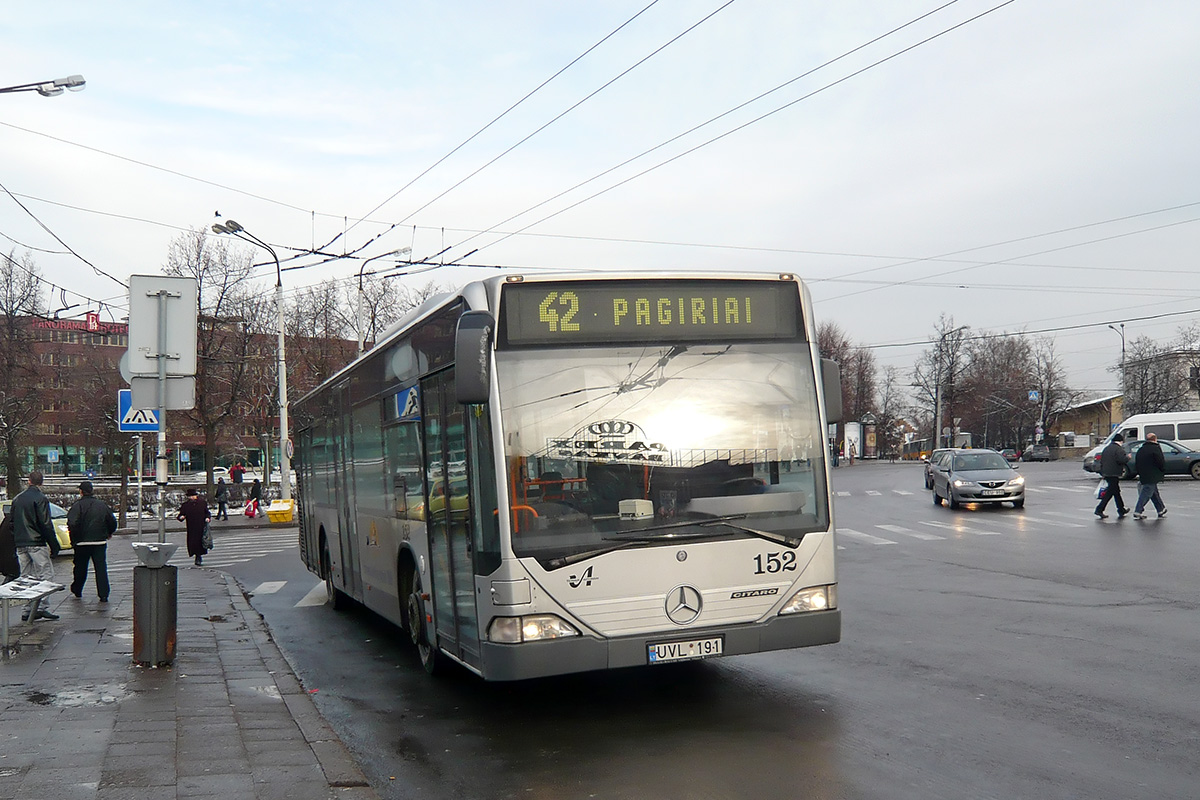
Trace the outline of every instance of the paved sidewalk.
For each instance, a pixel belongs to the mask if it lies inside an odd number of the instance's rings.
[[[177,798],[220,798],[224,800],[376,800],[377,796],[341,741],[327,724],[281,654],[260,615],[252,609],[235,580],[219,571],[188,566],[177,554],[177,649],[172,666],[149,669],[133,665],[133,569],[110,568],[111,601],[99,604],[90,575],[82,601],[64,590],[43,603],[62,619],[21,623],[19,606],[10,609],[12,653],[0,665],[0,798],[19,800],[173,800]],[[70,561],[56,560],[57,582],[70,584]]]

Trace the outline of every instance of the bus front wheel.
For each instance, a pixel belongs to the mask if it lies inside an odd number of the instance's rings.
[[[437,672],[439,665],[437,649],[430,641],[425,604],[422,594],[420,579],[414,568],[410,575],[408,596],[406,603],[406,620],[411,639],[416,648],[423,667],[431,676]]]

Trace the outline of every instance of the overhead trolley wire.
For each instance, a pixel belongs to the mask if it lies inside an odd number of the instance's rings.
[[[997,11],[1017,1],[1006,0],[997,5],[852,72],[714,137],[683,151],[648,168],[524,226],[517,231],[482,246],[478,249],[490,247],[577,207],[714,143],[743,130],[838,85]]]
[[[481,235],[493,232],[499,227],[554,201],[628,165],[682,138],[698,131],[811,75],[936,13],[958,2],[959,0],[950,1],[862,44],[820,64],[789,80],[678,134],[567,189],[499,222],[454,246],[461,246]]]
[[[737,1],[728,0],[725,3],[590,93],[517,142],[423,205],[413,211],[401,220],[401,224],[456,189],[570,113],[666,49]]]
[[[92,269],[96,274],[109,279],[127,288],[127,284],[96,266],[91,262],[73,249],[21,202],[7,187],[0,183],[0,188],[31,218],[45,231],[69,252]]]
[[[337,235],[321,248],[328,247],[355,227],[385,206],[423,177],[440,165],[535,94],[564,73],[610,38],[626,27],[661,0],[653,0],[650,3],[592,45],[524,96],[417,175],[348,228]],[[395,223],[393,227],[402,223]]]

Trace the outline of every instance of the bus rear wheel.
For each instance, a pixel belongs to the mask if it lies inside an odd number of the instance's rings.
[[[328,543],[324,541],[322,549],[322,572],[326,589],[327,601],[330,607],[337,611],[346,608],[346,595],[337,588],[334,583],[332,565]]]
[[[435,674],[439,667],[439,660],[436,648],[430,641],[425,604],[422,594],[420,579],[414,568],[410,575],[408,596],[406,602],[406,621],[412,642],[416,648],[423,667],[431,675]]]

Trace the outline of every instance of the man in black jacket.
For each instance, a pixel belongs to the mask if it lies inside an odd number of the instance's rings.
[[[1101,518],[1108,518],[1104,511],[1110,500],[1115,498],[1119,519],[1130,513],[1123,501],[1120,490],[1120,480],[1124,475],[1129,458],[1123,446],[1124,439],[1122,435],[1116,434],[1113,439],[1103,450],[1101,454],[1101,474],[1106,482],[1106,487],[1102,493],[1100,502],[1095,511],[1095,515]]]
[[[94,568],[96,587],[100,602],[107,602],[110,589],[106,563],[107,542],[117,528],[117,521],[112,511],[104,502],[93,496],[94,488],[90,481],[85,480],[80,483],[79,489],[81,496],[68,510],[68,527],[74,552],[74,567],[71,591],[77,598],[81,598],[83,587],[87,580],[89,561]]]
[[[14,499],[11,508],[14,541],[16,545],[21,575],[29,578],[52,581],[55,577],[52,558],[60,549],[50,515],[49,502],[41,490],[43,475],[38,471],[33,471],[27,477],[28,487]],[[38,610],[38,618],[59,619],[57,615],[43,608]],[[28,620],[36,601],[30,601],[21,619]]]
[[[1147,518],[1143,512],[1148,501],[1152,501],[1159,517],[1166,516],[1167,510],[1159,492],[1159,485],[1165,477],[1165,460],[1161,446],[1158,444],[1156,434],[1147,432],[1144,442],[1136,453],[1135,464],[1139,480],[1139,495],[1134,510],[1134,519],[1140,520]]]

